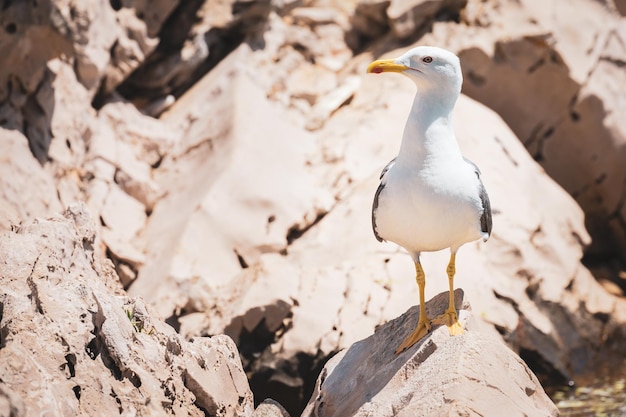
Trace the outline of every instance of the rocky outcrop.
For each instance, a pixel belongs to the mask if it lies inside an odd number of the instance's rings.
[[[3,291],[0,295],[0,414],[5,415],[132,415],[235,416],[250,415],[253,409],[252,396],[234,343],[226,336],[200,337],[187,342],[161,321],[155,319],[141,299],[132,299],[125,296],[109,261],[98,256],[94,249],[97,244],[94,223],[82,203],[69,207],[63,215],[25,225],[14,231],[3,232],[0,238],[0,273]]]
[[[497,111],[510,126],[532,155],[561,186],[573,196],[586,213],[586,225],[594,239],[587,252],[591,257],[626,258],[626,163],[626,124],[618,115],[626,112],[626,106],[614,86],[626,83],[623,67],[626,60],[626,21],[598,2],[582,2],[576,13],[564,15],[546,13],[546,4],[540,1],[528,1],[518,9],[512,8],[489,14],[493,24],[474,35],[491,38],[490,44],[462,43],[458,48],[466,77],[464,92]],[[535,23],[516,25],[509,24],[513,19]],[[570,3],[554,1],[552,7],[561,8]]]
[[[495,331],[476,321],[460,289],[455,292],[460,321],[465,329],[465,334],[451,337],[445,325],[435,328],[413,347],[399,355],[394,352],[405,336],[413,330],[419,317],[418,308],[414,307],[401,316],[378,328],[372,336],[351,345],[328,361],[322,370],[312,397],[301,417],[322,417],[359,416],[382,417],[411,416],[499,416],[505,411],[508,416],[558,416],[558,411],[526,364],[502,342]],[[441,293],[425,304],[430,317],[443,313],[448,304],[448,293]]]
[[[56,187],[52,179],[32,156],[27,139],[20,133],[16,131],[10,131],[0,128],[0,145],[11,158],[6,158],[0,165],[0,230],[7,230],[25,220],[55,212],[61,211],[61,204],[55,191]]]
[[[255,410],[252,417],[290,417],[286,410],[278,403],[275,400],[267,399],[261,403]]]

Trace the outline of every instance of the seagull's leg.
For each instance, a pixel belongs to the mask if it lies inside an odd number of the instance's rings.
[[[454,301],[454,284],[453,284],[455,272],[455,258],[456,252],[452,251],[449,263],[447,267],[447,271],[449,283],[449,305],[444,314],[441,315],[432,320],[433,324],[445,324],[448,328],[451,335],[459,335],[464,333],[463,329],[458,319]]]
[[[425,297],[424,293],[425,285],[425,275],[419,259],[415,261],[416,279],[419,288],[420,304],[420,311],[418,323],[415,329],[400,345],[394,353],[399,354],[412,346],[416,343],[430,331],[431,327],[430,320],[427,316],[425,305]]]

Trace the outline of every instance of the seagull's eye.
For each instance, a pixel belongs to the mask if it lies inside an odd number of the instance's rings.
[[[428,56],[424,57],[423,56],[422,60],[424,63],[428,63],[427,64],[432,62],[433,61],[432,57]]]

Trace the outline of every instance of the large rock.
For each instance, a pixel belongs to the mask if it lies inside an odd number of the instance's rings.
[[[500,339],[495,331],[478,322],[472,315],[461,291],[455,293],[460,320],[465,330],[464,334],[451,337],[445,325],[435,328],[413,347],[398,355],[393,351],[414,328],[420,315],[417,307],[411,308],[408,312],[378,328],[372,336],[356,342],[332,358],[324,367],[317,381],[315,391],[301,417],[319,417],[366,416],[371,417],[424,416],[432,417],[476,415],[481,416],[498,416],[505,412],[507,416],[558,416],[558,411],[546,394],[535,376],[522,359],[509,349]],[[426,303],[427,313],[432,316],[443,313],[448,304],[448,293],[442,293]]]
[[[151,99],[173,94],[177,96],[193,85],[205,74],[237,47],[247,37],[255,37],[262,33],[264,25],[271,8],[270,0],[254,1],[183,1],[165,23],[160,33],[161,39],[159,46],[120,86],[119,91],[128,99]]]
[[[359,0],[355,8],[352,18],[351,36],[356,33],[359,37],[371,40],[382,37],[389,29],[396,40],[404,41],[414,38],[428,31],[429,26],[436,20],[455,20],[466,6],[468,2],[467,0]],[[351,39],[354,47],[359,47],[359,40]]]
[[[7,83],[15,88],[22,85],[28,94],[34,92],[42,77],[46,62],[53,58],[63,55],[74,62],[77,77],[93,96],[99,90],[108,93],[135,69],[158,44],[156,36],[163,23],[176,6],[176,2],[166,1],[151,2],[149,12],[142,1],[127,1],[111,2],[92,0],[76,3],[65,0],[55,0],[46,2],[6,3],[0,18],[0,24],[4,30],[0,32],[0,42],[2,55],[8,58],[0,73],[0,91],[11,93],[12,89],[7,87]]]
[[[395,36],[401,39],[405,39],[424,29],[427,24],[431,23],[436,16],[447,13],[449,17],[458,16],[462,8],[467,4],[467,0],[391,0],[387,13],[391,28]]]
[[[285,250],[291,238],[329,208],[334,201],[328,191],[318,186],[318,180],[309,166],[314,150],[314,138],[281,116],[280,107],[268,100],[252,80],[252,76],[244,66],[251,54],[250,47],[243,45],[193,88],[161,117],[165,124],[186,134],[164,159],[155,175],[155,183],[166,195],[155,207],[142,234],[147,254],[146,264],[130,289],[131,294],[142,295],[155,304],[164,317],[183,307],[187,312],[204,311],[213,304],[214,292],[225,286],[244,269],[254,264],[263,253],[279,253]],[[207,100],[207,91],[213,100]]]
[[[0,230],[7,230],[13,225],[31,221],[36,217],[45,215],[52,211],[59,211],[61,207],[52,178],[33,157],[28,145],[28,140],[21,133],[0,128],[0,145],[6,158],[0,164]]]
[[[558,183],[576,199],[586,213],[586,225],[593,238],[592,246],[586,252],[594,257],[626,259],[626,210],[623,197],[626,192],[626,120],[618,116],[626,111],[626,104],[614,86],[626,83],[623,67],[626,56],[626,20],[598,2],[579,1],[575,12],[567,7],[571,3],[556,0],[548,7],[544,1],[525,1],[518,7],[489,10],[490,25],[485,28],[473,28],[471,37],[460,35],[464,31],[457,26],[447,25],[437,40],[459,51],[465,77],[464,92],[498,112],[512,129],[534,157]],[[556,14],[546,12],[552,8],[564,11]]]
[[[0,414],[25,416],[44,415],[115,415],[119,414],[201,416],[207,414],[219,416],[242,416],[252,414],[252,397],[235,345],[229,337],[198,338],[186,342],[170,327],[155,319],[141,300],[125,297],[110,263],[94,253],[95,225],[82,203],[69,207],[64,215],[34,222],[0,235],[0,284],[3,288],[0,303]]]

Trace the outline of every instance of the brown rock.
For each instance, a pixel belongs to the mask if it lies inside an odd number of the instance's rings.
[[[176,103],[161,119],[169,126],[187,133],[162,162],[154,181],[166,195],[155,207],[142,234],[146,249],[146,263],[130,290],[131,294],[141,294],[156,304],[163,315],[168,317],[175,309],[197,301],[196,307],[212,305],[215,293],[266,252],[280,252],[288,243],[288,235],[298,230],[299,225],[311,222],[334,202],[329,192],[316,186],[317,182],[308,162],[315,145],[309,134],[283,118],[279,106],[269,101],[238,64],[252,53],[247,46],[242,46]],[[264,140],[258,140],[262,131]]]
[[[293,19],[295,23],[310,25],[315,25],[333,23],[338,23],[343,19],[343,15],[339,9],[328,7],[297,7],[290,11],[290,15]]]
[[[386,12],[391,2],[390,0],[360,0],[355,9],[354,14],[351,19],[352,30],[360,36],[366,37],[370,39],[381,36],[389,30],[389,24]]]
[[[558,416],[558,411],[526,364],[502,342],[494,331],[479,325],[468,310],[468,304],[463,300],[462,291],[456,290],[457,306],[461,306],[460,319],[467,331],[461,336],[450,336],[446,326],[435,328],[416,345],[400,355],[393,353],[404,337],[414,329],[419,315],[417,308],[413,308],[403,315],[378,328],[372,336],[353,344],[332,358],[322,370],[312,397],[302,416],[330,417],[335,416],[451,416],[472,415],[495,416],[504,414],[514,416]],[[441,293],[425,305],[430,315],[441,314],[447,306],[448,293]]]
[[[251,417],[290,417],[289,413],[277,402],[270,399],[266,399],[257,407]]]
[[[178,96],[237,47],[244,39],[257,37],[262,32],[271,7],[270,0],[256,1],[217,1],[211,0],[203,2],[183,2],[165,23],[160,33],[163,42],[160,47],[144,61],[120,87],[119,91],[126,97],[152,100],[161,98],[171,93]]]
[[[315,104],[319,96],[326,94],[337,87],[337,78],[335,73],[322,67],[311,65],[305,65],[297,69],[292,73],[287,81],[287,89],[290,95],[295,98],[300,98],[305,100],[311,105]]]
[[[161,25],[175,6],[175,2],[161,1],[151,3],[149,12],[144,11],[145,7],[142,2],[126,1],[114,8],[115,4],[97,1],[85,1],[78,4],[64,0],[57,0],[53,2],[8,4],[3,12],[0,23],[4,29],[0,36],[11,38],[9,42],[0,42],[5,48],[3,55],[18,58],[25,53],[29,59],[17,59],[22,67],[17,72],[6,66],[7,74],[18,74],[17,79],[23,82],[29,92],[35,91],[30,87],[38,84],[47,61],[62,54],[74,61],[77,77],[93,97],[99,88],[106,93],[110,92],[142,62],[158,43],[155,37]],[[0,85],[4,88],[6,80],[4,73],[0,73]],[[127,6],[136,6],[135,11]]]
[[[196,338],[190,342],[182,340],[173,329],[153,317],[142,301],[121,296],[122,291],[109,263],[94,252],[95,224],[81,203],[69,208],[64,215],[22,226],[19,231],[4,232],[0,237],[0,278],[3,291],[0,295],[0,411],[8,410],[25,416],[46,414],[57,415],[117,415],[121,411],[145,415],[162,415],[199,416],[209,412],[217,416],[249,415],[252,411],[252,396],[235,346],[228,337]]]
[[[389,19],[390,26],[396,37],[400,39],[404,39],[423,29],[436,15],[441,13],[458,14],[463,7],[467,4],[467,0],[391,0],[389,7],[386,12]]]
[[[625,210],[619,196],[623,195],[626,176],[623,148],[626,141],[626,123],[618,115],[625,111],[625,106],[614,86],[626,83],[622,62],[626,62],[626,22],[607,8],[595,2],[583,2],[576,12],[570,9],[559,15],[549,14],[541,1],[529,1],[516,11],[506,8],[491,12],[492,27],[475,32],[475,38],[491,38],[491,43],[464,45],[459,49],[466,80],[464,92],[497,111],[511,127],[533,156],[560,185],[573,196],[586,213],[586,224],[594,240],[587,253],[601,256],[623,258],[626,251]],[[521,33],[510,19],[521,19],[534,24]]]
[[[28,140],[21,133],[0,128],[0,146],[3,150],[3,156],[0,165],[0,230],[7,230],[13,225],[18,225],[23,222],[28,222],[38,216],[45,215],[50,212],[60,210],[61,206],[55,191],[55,186],[51,176],[45,171],[33,157],[28,145]]]

